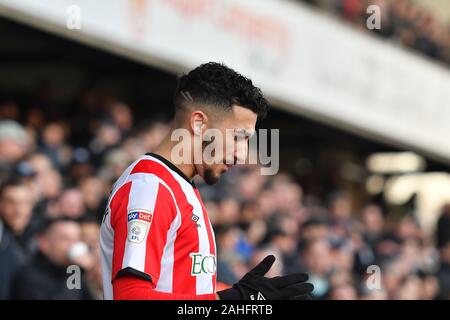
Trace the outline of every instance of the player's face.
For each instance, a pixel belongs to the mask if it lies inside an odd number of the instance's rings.
[[[238,163],[243,163],[247,157],[248,149],[248,142],[250,138],[255,132],[255,127],[257,119],[257,115],[252,111],[246,108],[238,106],[233,106],[230,112],[216,123],[212,123],[213,128],[218,130],[221,134],[223,150],[221,154],[223,157],[222,161],[211,164],[203,162],[202,167],[198,171],[207,184],[213,184],[217,183],[221,175],[225,173],[234,165]],[[209,142],[204,142],[204,148],[206,148]]]

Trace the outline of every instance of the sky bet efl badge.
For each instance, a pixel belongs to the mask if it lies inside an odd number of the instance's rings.
[[[127,219],[128,221],[128,241],[136,243],[141,243],[145,239],[153,217],[153,214],[149,211],[141,209],[135,209],[129,211]]]

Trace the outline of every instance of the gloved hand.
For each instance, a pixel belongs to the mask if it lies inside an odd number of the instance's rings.
[[[271,278],[264,277],[274,263],[275,259],[274,255],[269,255],[261,262],[244,276],[241,280],[228,289],[217,292],[221,300],[303,300],[311,299],[308,294],[312,292],[313,288],[312,284],[306,282],[308,279],[308,275],[304,273],[298,273],[285,276],[279,276]]]

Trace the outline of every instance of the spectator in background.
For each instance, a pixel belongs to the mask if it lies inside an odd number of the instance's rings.
[[[141,125],[137,135],[138,140],[141,141],[146,152],[151,152],[154,148],[160,144],[164,137],[168,134],[169,130],[169,124],[163,121],[155,121],[150,123],[144,123]]]
[[[102,164],[99,170],[98,174],[102,179],[111,183],[119,178],[121,173],[128,167],[132,160],[124,149],[120,148],[114,148],[105,153]]]
[[[353,269],[354,273],[363,278],[366,273],[369,266],[380,262],[375,260],[377,259],[375,249],[371,247],[368,243],[364,241],[363,233],[364,232],[358,229],[354,229],[351,234],[349,240],[354,253],[354,264]]]
[[[75,219],[81,218],[85,214],[86,210],[82,192],[76,188],[67,189],[63,191],[59,198],[57,208],[57,212],[59,216],[64,216],[69,217]]]
[[[0,103],[0,119],[7,119],[11,120],[18,121],[20,117],[20,110],[18,105],[17,102],[12,99],[6,99],[1,102]]]
[[[350,277],[353,270],[354,262],[354,252],[352,247],[349,241],[345,240],[340,240],[342,241],[336,243],[332,245],[331,256],[333,263],[333,267],[337,272],[341,272],[346,275]]]
[[[305,247],[303,255],[303,259],[306,269],[310,276],[309,282],[313,284],[314,288],[312,294],[314,298],[321,299],[325,298],[330,288],[330,278],[333,267],[331,257],[331,248],[329,242],[324,239],[315,239],[308,242]]]
[[[58,122],[52,122],[44,126],[42,134],[42,139],[40,148],[42,153],[46,154],[51,161],[54,168],[61,169],[66,168],[69,163],[71,159],[72,153],[72,148],[65,143],[66,135],[67,128],[62,123]]]
[[[19,247],[22,255],[26,255],[32,251],[33,243],[33,230],[30,230],[30,221],[32,216],[35,200],[29,186],[16,177],[4,182],[0,190],[0,217],[2,221],[5,234],[10,233]]]
[[[49,157],[45,154],[41,152],[34,152],[36,153],[31,153],[28,157],[27,161],[39,178],[41,178],[47,174],[51,171],[55,169]]]
[[[243,234],[239,240],[236,249],[243,258],[247,261],[250,259],[255,249],[259,246],[263,239],[266,234],[266,225],[264,221],[259,220],[255,220],[249,224],[245,225],[242,230],[243,230]]]
[[[44,110],[41,108],[31,106],[25,113],[25,125],[26,127],[40,132],[45,125],[46,121],[46,119]]]
[[[225,225],[223,227],[216,229],[216,233],[218,248],[218,252],[222,258],[218,262],[217,268],[223,271],[217,275],[217,281],[229,284],[234,283],[240,279],[246,272],[245,260],[236,250],[237,245],[242,233],[238,228]]]
[[[218,223],[225,225],[235,225],[238,223],[240,214],[240,208],[239,204],[236,199],[232,197],[228,197],[224,199],[223,199],[218,203],[220,212],[221,212],[221,219]]]
[[[104,181],[98,177],[94,176],[89,176],[79,180],[78,188],[81,192],[84,203],[86,210],[86,215],[97,218],[97,221],[100,221],[103,215],[104,210],[105,206],[104,205],[107,200],[108,189]]]
[[[364,235],[363,233],[364,241],[373,249],[377,246],[378,242],[385,236],[384,231],[385,224],[384,217],[382,210],[378,205],[371,204],[364,207],[362,211],[362,220]]]
[[[409,274],[400,280],[399,287],[396,293],[395,300],[417,300],[421,298],[422,283],[420,278],[416,275],[412,274]]]
[[[293,182],[292,178],[285,174],[279,174],[274,176],[271,182],[269,190],[271,191],[272,195],[272,201],[274,202],[275,206],[274,210],[281,214],[286,214],[295,215],[300,213],[302,208],[303,191],[299,185]]]
[[[330,232],[331,232],[327,223],[322,219],[318,217],[313,218],[309,219],[302,224],[300,230],[300,245],[303,250],[304,245],[310,241],[320,239],[328,239]]]
[[[81,145],[86,146],[92,137],[94,131],[98,124],[102,115],[101,109],[99,106],[99,91],[90,85],[81,89],[80,93],[72,104],[69,109],[71,122],[70,139],[75,146],[79,146]]]
[[[432,58],[437,58],[441,55],[440,51],[441,49],[438,43],[438,28],[436,19],[430,14],[427,14],[419,19],[417,23],[416,32],[416,37],[412,47],[419,51]]]
[[[298,259],[297,245],[296,234],[289,233],[285,228],[280,228],[272,231],[268,236],[268,243],[266,248],[271,249],[275,252],[277,252],[283,264],[282,274],[286,274],[290,273],[299,272],[300,267]]]
[[[433,273],[429,273],[421,272],[419,275],[422,281],[422,285],[420,297],[421,300],[434,300],[439,298],[439,282],[435,275]]]
[[[16,242],[13,235],[9,230],[5,229],[4,223],[0,220],[0,300],[9,299],[10,297],[10,290],[11,280],[14,274],[25,261],[25,257],[22,252],[22,250]]]
[[[352,285],[351,283],[343,283],[332,287],[328,296],[330,300],[357,300],[358,297],[355,289]]]
[[[86,280],[87,288],[92,298],[98,300],[103,299],[103,286],[101,268],[99,240],[100,238],[100,225],[97,218],[91,216],[87,216],[82,219],[80,224],[81,230],[81,240],[87,244],[89,251],[93,258],[93,262],[91,267],[86,268]]]
[[[130,131],[133,126],[133,117],[130,108],[126,104],[117,102],[111,107],[110,114],[111,117],[113,122],[122,133],[122,134],[126,134]]]
[[[437,223],[436,234],[435,240],[437,244],[437,247],[440,248],[446,245],[450,240],[450,203],[443,206],[440,217],[439,218]]]
[[[329,200],[329,211],[331,215],[331,228],[333,229],[333,233],[334,237],[343,238],[348,237],[351,232],[352,228],[354,228],[356,223],[352,216],[353,214],[352,210],[353,210],[350,196],[345,192],[337,191],[332,193]]]
[[[38,199],[39,193],[37,189],[36,181],[36,173],[31,166],[27,161],[21,161],[16,165],[13,173],[12,174],[13,177],[17,177],[17,179],[21,181],[29,187],[33,195],[33,198]]]
[[[441,261],[439,268],[438,275],[437,274],[439,285],[439,298],[448,300],[450,297],[450,240],[446,240],[446,243],[441,245],[440,251],[440,255]]]
[[[68,288],[68,278],[67,267],[72,264],[82,266],[86,269],[91,269],[94,263],[91,255],[80,242],[81,240],[81,230],[79,224],[71,219],[62,217],[48,220],[40,233],[38,237],[39,251],[30,262],[29,262],[17,272],[12,282],[11,291],[11,299],[61,299],[65,300],[80,299],[93,299],[88,289],[83,274],[80,280],[80,290],[72,290]]]
[[[388,295],[386,291],[382,289],[372,289],[366,288],[368,287],[364,285],[360,286],[363,288],[360,293],[359,299],[362,300],[388,300]]]
[[[27,159],[27,162],[35,173],[36,191],[37,192],[36,196],[39,202],[39,206],[41,206],[42,210],[46,211],[48,206],[52,205],[52,204],[57,198],[61,192],[63,188],[63,184],[62,177],[59,171],[54,168],[52,163],[48,156],[40,152],[36,152],[29,155]]]
[[[96,132],[94,137],[89,144],[89,148],[92,155],[92,160],[95,166],[99,166],[101,164],[103,155],[115,147],[119,144],[122,138],[122,133],[116,125],[110,121],[103,121],[100,125]]]
[[[1,120],[0,123],[0,182],[6,178],[10,170],[14,167],[15,163],[24,158],[28,150],[29,143],[27,134],[24,128],[18,123],[14,121],[10,120]]]
[[[253,201],[267,184],[268,180],[268,176],[261,175],[257,167],[249,168],[245,170],[240,171],[242,176],[239,180],[238,188],[239,190],[238,194],[241,201]]]
[[[22,236],[30,218],[32,205],[28,188],[17,180],[5,181],[0,189],[0,299],[8,299],[10,296],[10,290],[11,280],[14,274],[25,261],[27,253],[17,240]]]
[[[72,154],[72,159],[68,169],[69,173],[69,177],[72,184],[76,184],[80,180],[86,177],[92,176],[95,172],[95,167],[91,160],[91,154],[87,148],[81,147],[75,147]]]

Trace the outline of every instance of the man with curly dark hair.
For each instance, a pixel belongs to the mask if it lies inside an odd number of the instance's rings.
[[[199,193],[192,179],[197,175],[203,178],[207,184],[214,184],[231,166],[244,162],[247,155],[249,138],[254,134],[257,119],[267,116],[268,105],[259,88],[255,87],[251,80],[222,64],[210,62],[200,66],[179,78],[174,96],[175,116],[170,133],[154,151],[143,156],[130,165],[114,185],[106,209],[101,229],[101,240],[104,293],[106,299],[292,299],[303,299],[312,289],[305,274],[294,274],[282,277],[268,278],[264,276],[276,259],[270,255],[229,289],[216,292],[216,248],[213,230]]]

